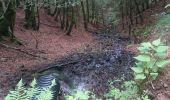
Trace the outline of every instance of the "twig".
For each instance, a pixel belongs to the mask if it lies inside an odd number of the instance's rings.
[[[62,64],[55,64],[48,67],[44,69],[38,71],[37,73],[41,73],[51,69],[58,69],[65,68],[63,67],[71,64],[75,64],[81,61],[79,60],[77,61],[73,61]]]
[[[43,59],[47,60],[51,60],[51,59],[37,55],[33,54],[21,49],[14,47],[12,47],[8,45],[1,43],[0,44],[1,46],[9,49],[14,49],[12,50],[18,51],[31,56],[34,57]]]
[[[155,90],[155,88],[152,82],[151,83],[152,89]]]
[[[46,25],[46,26],[55,28],[59,28],[59,26],[51,25],[46,23],[40,22],[40,24]]]
[[[35,44],[36,49],[38,49],[38,45],[39,43],[37,38],[36,37],[32,31],[31,33],[32,37],[35,39],[36,45]]]

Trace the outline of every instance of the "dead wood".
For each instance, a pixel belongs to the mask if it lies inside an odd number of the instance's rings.
[[[61,69],[66,67],[67,66],[71,64],[75,64],[79,62],[82,62],[78,60],[79,61],[73,61],[61,64],[54,64],[50,65],[46,68],[38,71],[37,73],[42,73],[48,70],[52,69],[56,69],[61,70]]]
[[[36,55],[29,52],[21,49],[19,48],[14,47],[1,43],[0,42],[0,46],[5,47],[3,48],[11,49],[16,51],[21,52],[30,56],[43,59],[46,60],[52,60],[52,59],[40,56],[41,55]]]
[[[40,24],[44,25],[48,27],[57,28],[61,28],[59,26],[47,24],[47,23],[40,22]]]

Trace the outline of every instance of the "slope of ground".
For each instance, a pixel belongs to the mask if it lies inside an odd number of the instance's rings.
[[[18,46],[10,43],[4,42],[11,47],[15,47],[20,49],[33,55],[37,55],[38,57],[33,56],[8,48],[0,47],[0,69],[2,70],[0,73],[0,90],[0,97],[2,97],[7,93],[9,89],[15,85],[21,77],[28,77],[25,75],[28,75],[34,72],[35,70],[43,68],[50,63],[67,55],[68,55],[77,49],[79,49],[79,50],[87,44],[89,44],[93,42],[95,44],[93,40],[94,40],[92,34],[85,32],[82,27],[77,28],[79,29],[74,29],[72,33],[72,36],[66,36],[63,31],[60,30],[58,25],[51,17],[46,15],[44,11],[41,11],[41,21],[40,31],[35,31],[27,30],[23,28],[24,22],[24,15],[22,10],[18,10],[17,13],[17,17],[15,30],[15,34],[17,38],[21,40],[23,44],[22,46]],[[170,67],[168,67],[160,76],[157,81],[154,82],[154,85],[155,89],[150,88],[150,91],[151,89],[153,95],[158,99],[156,100],[169,100],[170,98]],[[151,22],[155,22],[157,15],[161,15],[162,11],[164,11],[162,6],[162,8],[157,7],[159,8],[154,11],[150,9],[146,11],[145,18],[149,20],[144,23],[144,25],[138,27],[142,27],[147,24]],[[131,45],[127,47],[128,52],[129,51],[134,51],[135,53],[139,52],[137,50],[138,44],[134,44],[136,45]],[[153,35],[146,38],[148,39],[139,37],[139,39],[146,41],[156,39],[154,38],[158,36]],[[156,32],[151,32],[154,33]]]
[[[169,21],[170,19],[169,14],[166,14],[165,8],[161,6],[156,6],[156,12],[155,9],[151,10],[147,10],[150,11],[154,12],[153,13],[145,12],[146,14],[146,20],[148,17],[148,20],[146,24],[145,22],[145,27],[152,27],[149,30],[149,35],[145,36],[144,38],[142,37],[138,37],[139,40],[146,41],[151,41],[156,39],[160,37],[162,37],[162,41],[163,41],[168,45],[170,45],[170,28]],[[151,93],[155,98],[155,100],[170,100],[170,64],[160,75],[157,80],[153,82],[153,86],[149,86],[149,89]],[[138,44],[133,44],[135,45],[130,45],[126,48],[128,48],[128,50],[138,52],[137,50]],[[170,58],[170,51],[167,52]],[[160,5],[162,4],[157,4]],[[140,27],[142,27],[141,25]],[[145,32],[144,30],[143,32]],[[148,23],[149,22],[151,23]]]
[[[18,46],[9,42],[5,41],[4,43],[9,46],[12,47],[19,49],[27,53],[18,52],[20,51],[9,48],[0,47],[0,71],[1,69],[0,76],[0,90],[0,97],[1,97],[5,94],[6,94],[9,89],[14,86],[23,75],[35,69],[39,69],[35,67],[37,66],[40,68],[46,66],[44,65],[52,62],[56,59],[60,58],[70,53],[75,49],[80,48],[84,45],[90,43],[93,39],[90,33],[86,32],[83,28],[79,27],[78,29],[74,29],[71,36],[67,36],[61,29],[56,27],[58,27],[56,23],[53,19],[52,17],[46,15],[44,11],[41,11],[41,15],[40,13],[42,23],[40,26],[40,30],[38,31],[27,30],[23,28],[24,22],[24,11],[19,9],[18,9],[17,13],[15,30],[14,34],[23,44],[22,46]]]

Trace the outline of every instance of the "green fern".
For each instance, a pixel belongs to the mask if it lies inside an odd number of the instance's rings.
[[[37,87],[37,83],[35,78],[30,85],[30,87],[26,88],[23,83],[23,82],[22,78],[17,85],[15,90],[8,92],[10,93],[6,96],[5,100],[30,100],[34,99],[35,100],[52,100],[53,98],[53,91],[52,93],[51,89],[55,84],[56,86],[56,84],[55,80],[52,81],[52,85],[46,88],[41,88]]]
[[[4,99],[7,100],[29,100],[29,96],[27,94],[26,88],[24,87],[22,79],[21,79],[17,85],[16,90],[14,91],[10,91],[10,92],[6,98]]]
[[[84,91],[79,90],[75,91],[72,95],[66,95],[65,98],[67,100],[90,100],[88,99],[92,100],[90,99],[94,100],[97,100],[95,94],[93,94],[93,93],[89,91]]]

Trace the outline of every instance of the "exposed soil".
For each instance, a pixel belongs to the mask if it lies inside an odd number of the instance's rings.
[[[106,92],[108,92],[109,88],[109,81],[113,81],[122,78],[123,76],[125,80],[129,80],[133,79],[133,75],[131,69],[130,69],[134,64],[133,53],[126,51],[125,47],[129,41],[128,39],[119,37],[115,37],[115,33],[106,34],[102,33],[97,33],[99,34],[94,34],[94,35],[98,41],[96,44],[90,44],[86,46],[84,50],[79,50],[74,53],[66,57],[62,60],[58,62],[65,62],[78,61],[77,63],[66,66],[62,69],[62,72],[71,80],[72,80],[74,86],[76,86],[75,88],[79,90],[90,90],[100,97],[103,97]],[[70,90],[65,88],[67,87],[62,88],[64,92],[73,92]],[[115,87],[119,87],[120,83],[116,84],[114,84]]]
[[[56,22],[55,21],[54,22],[52,17],[46,15],[44,11],[41,11],[41,21],[40,30],[38,31],[27,30],[23,27],[24,23],[24,13],[22,10],[18,9],[17,14],[16,25],[14,35],[24,44],[20,46],[19,46],[6,41],[4,43],[12,47],[16,47],[26,52],[32,53],[30,54],[41,56],[39,57],[34,57],[21,52],[8,48],[0,47],[0,69],[2,70],[0,73],[0,89],[1,87],[0,93],[0,97],[4,97],[2,96],[6,94],[11,87],[15,86],[18,81],[23,77],[27,76],[32,73],[32,71],[43,68],[46,65],[56,60],[57,59],[61,58],[66,55],[70,54],[74,49],[81,48],[83,45],[91,43],[93,39],[92,34],[88,33],[89,32],[84,31],[84,29],[80,27],[78,29],[74,29],[71,36],[67,36],[60,28],[56,28],[57,26]],[[40,57],[44,57],[49,59],[43,59]]]
[[[6,95],[9,89],[13,88],[20,79],[21,78],[25,78],[28,80],[32,80],[30,76],[38,70],[49,66],[49,63],[53,64],[67,62],[75,60],[78,60],[78,63],[70,65],[65,66],[62,70],[63,73],[68,76],[73,82],[73,84],[79,86],[76,88],[85,89],[89,89],[96,93],[97,95],[102,97],[103,93],[107,92],[108,88],[108,81],[120,78],[124,75],[126,80],[129,80],[133,78],[130,68],[134,62],[132,58],[134,54],[138,54],[137,48],[139,44],[132,45],[128,45],[128,40],[124,38],[114,37],[117,35],[113,32],[111,36],[107,34],[103,35],[97,34],[92,34],[85,31],[81,25],[78,29],[74,29],[71,36],[65,35],[63,31],[60,29],[58,24],[54,21],[52,17],[46,15],[44,11],[41,11],[41,23],[40,30],[38,31],[27,30],[23,27],[24,23],[24,16],[23,11],[19,9],[17,12],[17,17],[15,31],[15,35],[18,39],[22,41],[23,45],[22,46],[18,46],[9,42],[3,42],[7,44],[7,45],[21,49],[34,55],[38,55],[40,57],[34,57],[17,51],[9,48],[0,47],[0,69],[2,70],[0,73],[0,100],[3,100],[4,95]],[[155,88],[153,89],[150,85],[149,89],[156,99],[154,100],[170,100],[170,66],[165,69],[165,70],[153,84]],[[154,12],[161,12],[164,10],[161,8],[156,11],[149,12],[150,10],[144,14],[148,17],[155,14]],[[62,87],[64,92],[69,92],[68,88]],[[147,40],[153,40],[155,37],[148,36]],[[154,19],[152,22],[155,22],[155,20],[153,15],[150,19]],[[145,38],[139,38],[142,40],[146,40]],[[150,23],[150,21],[143,24],[145,25],[146,23]],[[43,59],[42,57],[47,58],[49,59]],[[116,87],[120,84],[115,84]],[[119,40],[112,40],[116,38]]]

